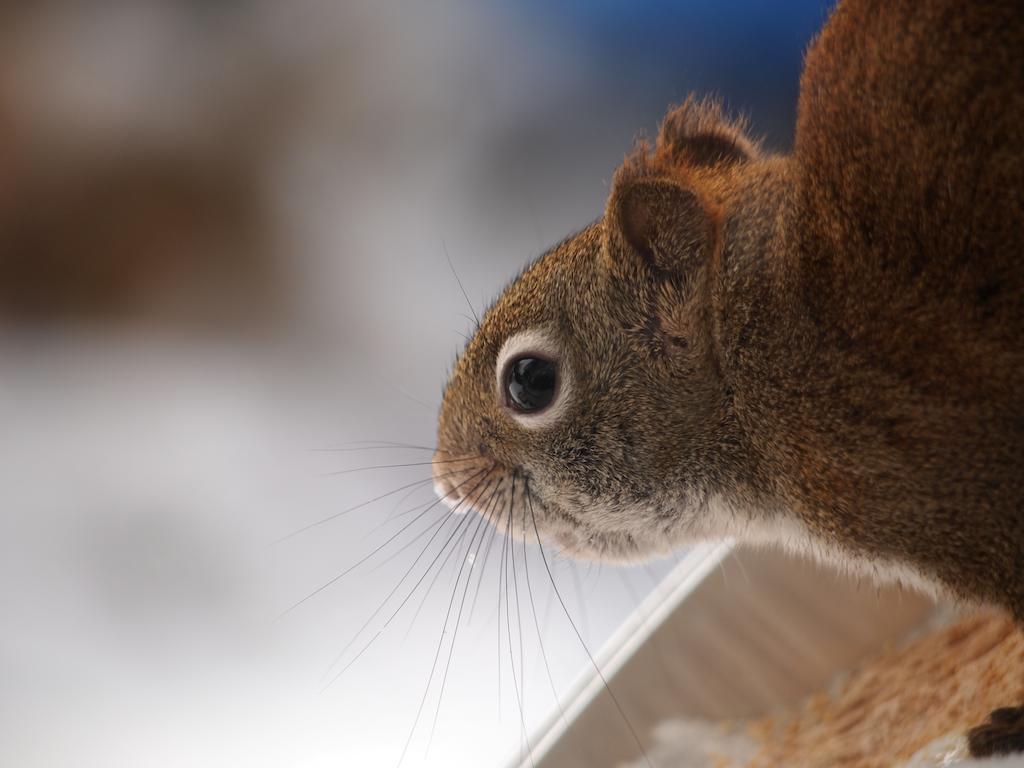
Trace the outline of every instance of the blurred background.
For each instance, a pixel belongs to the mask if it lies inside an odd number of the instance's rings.
[[[443,513],[429,506],[429,451],[389,444],[431,445],[440,390],[471,314],[445,257],[446,249],[478,313],[523,264],[600,214],[611,173],[638,134],[652,135],[667,106],[693,92],[719,94],[776,151],[790,145],[802,52],[828,13],[824,2],[463,2],[109,0],[86,3],[0,3],[0,720],[0,764],[11,766],[503,766],[518,759],[590,662],[555,596],[535,546],[501,558],[500,541],[431,538]],[[569,613],[593,654],[673,562],[622,570],[556,560],[551,570]],[[470,578],[465,616],[455,616]]]

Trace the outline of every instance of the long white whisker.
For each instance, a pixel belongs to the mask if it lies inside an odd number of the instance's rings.
[[[638,747],[645,762],[649,768],[653,768],[651,761],[635,729],[609,685],[603,673],[598,666],[570,614],[559,592],[543,549],[543,544],[540,537],[532,504],[532,499],[527,486],[527,502],[530,512],[534,531],[544,565],[556,597],[579,642],[596,673],[601,680],[607,693],[618,711],[632,738]]]

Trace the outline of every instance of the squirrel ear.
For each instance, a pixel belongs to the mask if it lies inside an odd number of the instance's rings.
[[[673,164],[694,167],[737,164],[754,159],[759,153],[758,144],[746,136],[746,122],[743,118],[729,119],[718,102],[711,100],[698,101],[691,97],[681,105],[670,110],[661,125],[656,144],[656,152],[667,155]]]
[[[648,177],[621,181],[613,190],[605,217],[608,258],[613,262],[638,261],[657,272],[683,274],[704,263],[710,255],[714,240],[713,220],[693,191],[670,179]]]

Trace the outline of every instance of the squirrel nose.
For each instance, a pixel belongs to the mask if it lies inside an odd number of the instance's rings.
[[[444,476],[445,472],[443,460],[439,459],[438,454],[435,454],[434,459],[433,472],[434,476],[433,489],[440,502],[451,511],[465,512],[465,505],[460,504],[462,497],[457,492],[457,484],[453,483],[452,478]]]
[[[435,479],[433,486],[434,491],[440,502],[450,510],[454,510],[459,501],[453,494],[454,488],[447,480],[441,479]]]

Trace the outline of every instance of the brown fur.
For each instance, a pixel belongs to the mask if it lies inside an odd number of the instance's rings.
[[[849,546],[909,562],[963,596],[998,602],[1024,621],[1024,401],[1019,388],[1024,366],[1024,97],[1024,13],[1016,3],[862,2],[841,5],[809,54],[802,82],[796,146],[786,201],[779,212],[778,244],[770,269],[735,248],[725,258],[761,271],[761,280],[724,286],[719,312],[728,335],[724,340],[747,434],[755,435],[762,468],[779,482],[779,490],[813,530]],[[733,308],[744,306],[742,326]]]
[[[806,537],[816,552],[878,572],[940,585],[958,597],[999,605],[1024,623],[1024,85],[1024,9],[1016,2],[959,3],[954,0],[851,0],[840,5],[809,52],[802,80],[795,150],[790,156],[766,155],[713,105],[691,100],[668,115],[653,148],[642,144],[618,170],[603,219],[551,250],[521,275],[488,312],[453,373],[440,416],[438,466],[440,489],[477,507],[493,502],[497,524],[529,536],[531,514],[540,533],[572,554],[603,558],[642,556],[700,538],[730,535],[757,541]],[[531,329],[554,344],[571,394],[558,420],[537,430],[505,408],[495,375],[496,358],[506,338]],[[473,492],[455,487],[472,475],[467,466],[487,473]]]
[[[936,742],[949,745],[948,737],[960,734],[965,727],[984,718],[991,709],[1024,693],[1024,634],[1006,618],[983,611],[916,638],[901,647],[884,650],[793,710],[772,713],[749,724],[747,729],[760,748],[752,759],[735,764],[750,768],[774,768],[778,766],[810,766],[836,768],[890,768],[897,765],[944,765],[936,756],[934,762],[912,757]]]

